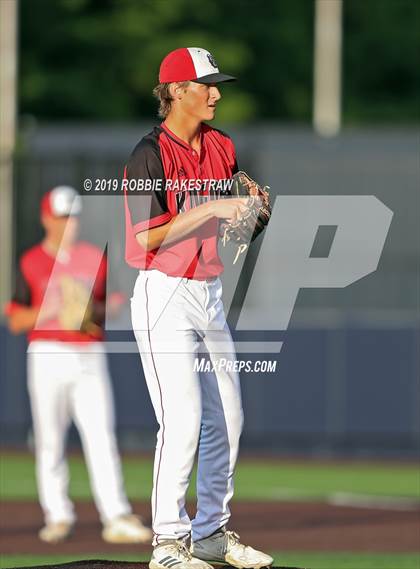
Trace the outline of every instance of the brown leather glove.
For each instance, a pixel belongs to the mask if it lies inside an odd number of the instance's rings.
[[[238,260],[240,254],[244,252],[248,247],[249,243],[255,239],[265,228],[269,221],[271,216],[271,212],[270,197],[267,186],[262,187],[243,171],[240,171],[232,176],[233,181],[230,193],[230,197],[244,197],[248,196],[246,212],[237,220],[233,222],[223,221],[220,226],[222,241],[224,246],[231,242],[237,245],[238,249],[233,264]]]
[[[100,329],[92,320],[93,313],[90,292],[84,283],[75,279],[69,275],[63,275],[60,280],[61,297],[62,301],[58,316],[58,319],[63,330],[77,330],[89,334],[96,335]]]

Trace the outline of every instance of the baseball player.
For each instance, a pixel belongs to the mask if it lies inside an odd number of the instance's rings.
[[[109,543],[142,543],[151,541],[152,533],[131,510],[124,491],[120,462],[114,431],[113,399],[105,352],[102,344],[105,303],[107,265],[102,251],[89,243],[76,241],[81,200],[74,189],[66,186],[59,186],[46,194],[41,201],[41,221],[46,234],[43,241],[25,252],[20,259],[14,296],[6,309],[10,329],[13,333],[28,332],[29,345],[27,359],[28,384],[34,429],[37,483],[40,501],[45,516],[45,526],[39,531],[39,537],[43,542],[56,543],[65,540],[70,534],[75,521],[74,509],[68,495],[68,469],[65,457],[65,438],[72,418],[78,428],[88,468],[93,495],[103,524],[102,538]],[[114,293],[108,296],[109,305],[115,310],[122,304],[121,295]]]
[[[126,261],[139,271],[131,301],[133,326],[149,391],[159,426],[155,456],[152,501],[154,545],[150,568],[209,569],[208,561],[228,563],[239,568],[258,568],[271,565],[273,558],[241,543],[238,534],[226,528],[230,517],[229,502],[233,494],[233,478],[243,420],[239,377],[237,373],[216,364],[220,355],[232,362],[236,356],[221,300],[222,288],[219,276],[224,268],[217,251],[220,220],[237,221],[246,209],[245,198],[220,199],[224,180],[229,180],[237,170],[234,146],[229,136],[205,123],[213,119],[221,96],[217,84],[235,79],[220,72],[212,55],[202,48],[180,48],[168,54],[160,64],[159,85],[153,90],[160,103],[159,115],[165,120],[137,144],[125,169]],[[191,521],[185,508],[185,499],[197,449],[198,453],[197,508],[195,518]],[[202,351],[216,367],[214,372],[198,373],[193,366],[197,356]],[[148,188],[148,192],[130,191],[131,187]],[[191,534],[191,547],[186,546]]]

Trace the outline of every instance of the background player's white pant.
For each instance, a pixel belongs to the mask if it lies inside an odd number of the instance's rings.
[[[100,343],[78,345],[47,341],[34,341],[28,347],[28,384],[34,427],[37,481],[40,502],[47,522],[74,521],[75,517],[73,506],[68,496],[68,470],[65,454],[66,435],[72,419],[78,428],[88,469],[93,494],[102,522],[132,512],[125,495],[120,463],[114,431],[114,421],[113,398],[105,353]]]
[[[152,498],[153,529],[155,533],[154,545],[164,540],[183,537],[191,532],[194,540],[206,537],[227,523],[230,516],[228,504],[233,492],[233,477],[243,420],[239,375],[222,367],[214,372],[198,373],[194,368],[195,360],[204,346],[212,362],[217,364],[219,357],[235,360],[234,346],[226,321],[221,300],[222,288],[220,279],[209,282],[168,276],[156,270],[140,272],[136,282],[132,302],[132,321],[142,360],[146,380],[159,425],[154,466],[154,482]],[[196,452],[199,444],[197,492],[198,500],[196,518],[191,522],[185,508],[185,499]]]

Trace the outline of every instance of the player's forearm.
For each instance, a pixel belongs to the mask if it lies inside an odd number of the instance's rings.
[[[8,325],[9,329],[13,334],[17,334],[28,331],[34,328],[38,318],[39,313],[39,309],[30,307],[26,308],[22,307],[13,311],[8,318]]]
[[[158,227],[138,233],[136,239],[142,247],[149,251],[159,248],[162,244],[165,245],[172,243],[189,235],[214,216],[212,202],[208,202],[185,212],[181,213],[174,217],[167,223]]]

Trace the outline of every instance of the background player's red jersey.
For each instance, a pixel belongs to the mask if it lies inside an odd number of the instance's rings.
[[[103,329],[105,314],[107,264],[105,255],[100,249],[93,245],[85,242],[78,242],[64,255],[54,256],[47,251],[42,244],[38,244],[24,253],[20,259],[14,296],[6,308],[7,314],[23,306],[41,307],[44,301],[47,305],[52,302],[56,303],[58,307],[55,315],[36,324],[33,330],[28,332],[28,340],[54,340],[76,342],[96,341],[103,339]],[[76,329],[64,329],[59,316],[59,312],[65,301],[64,297],[65,291],[64,283],[70,278],[80,284],[89,292],[92,305],[92,320],[95,325],[91,331],[87,332]],[[119,296],[119,293],[112,293]]]

